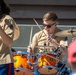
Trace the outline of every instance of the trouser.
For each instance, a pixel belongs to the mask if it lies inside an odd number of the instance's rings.
[[[0,75],[14,75],[14,67],[13,63],[8,63],[10,64],[1,64],[0,67]]]

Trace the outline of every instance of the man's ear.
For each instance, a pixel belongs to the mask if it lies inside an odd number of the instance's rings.
[[[59,25],[59,22],[56,22],[56,25]]]

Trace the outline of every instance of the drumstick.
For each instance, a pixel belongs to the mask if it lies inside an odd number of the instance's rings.
[[[55,57],[51,56],[46,53],[42,53],[45,54],[47,56],[52,57],[52,58],[57,60],[58,62],[61,61],[61,62],[63,61]]]
[[[51,56],[46,53],[44,53],[45,55],[53,58],[58,60],[58,61],[60,60],[55,57]]]
[[[31,27],[30,38],[29,45],[31,45],[32,39],[32,37],[33,27]]]
[[[45,33],[40,26],[37,21],[33,18],[34,21],[41,31],[46,35]]]

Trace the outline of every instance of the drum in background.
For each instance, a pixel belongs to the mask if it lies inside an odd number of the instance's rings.
[[[50,75],[49,74],[51,75],[57,73],[57,69],[55,68],[57,65],[58,61],[56,57],[57,56],[56,53],[50,52],[52,53],[47,53],[45,54],[44,52],[40,58],[39,57],[38,63],[39,61],[38,68],[39,66],[38,72],[41,74],[48,75],[46,74]]]
[[[17,52],[15,52],[13,53],[14,65],[15,70],[19,70],[18,69],[20,70],[24,68],[25,69],[31,69],[33,67],[28,64],[28,59],[27,54],[29,53],[20,51]],[[29,59],[31,63],[35,62],[35,60],[31,58]]]

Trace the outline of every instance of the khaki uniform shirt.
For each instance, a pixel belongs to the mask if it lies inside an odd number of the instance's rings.
[[[14,62],[13,61],[11,50],[11,47],[13,46],[8,47],[7,45],[3,43],[1,37],[0,38],[0,64],[6,64]],[[15,23],[13,19],[8,15],[4,16],[0,21],[0,25],[4,31],[8,36],[12,38],[13,41],[13,39],[14,27]]]

